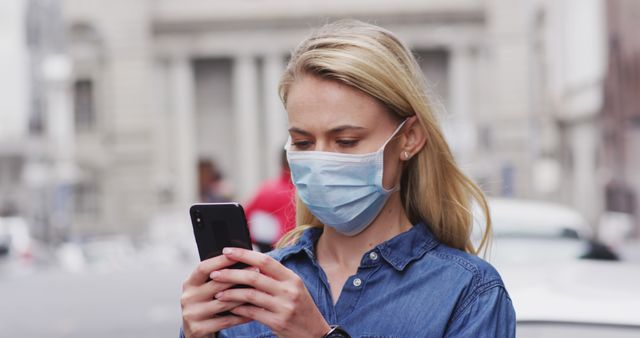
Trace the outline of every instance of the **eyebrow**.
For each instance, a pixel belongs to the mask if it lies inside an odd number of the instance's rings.
[[[346,130],[362,130],[366,129],[364,127],[349,125],[343,125],[332,128],[327,132],[329,133],[337,133],[342,132]],[[289,132],[298,133],[307,136],[311,136],[311,133],[305,130],[295,127],[290,127],[292,128],[288,128]]]
[[[311,136],[311,133],[302,129],[296,127],[292,127],[287,130],[291,133],[296,133],[301,134],[307,136]]]

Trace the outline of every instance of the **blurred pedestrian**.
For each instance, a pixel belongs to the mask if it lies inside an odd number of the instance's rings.
[[[283,151],[280,158],[281,166],[279,177],[264,182],[259,188],[257,192],[245,206],[245,211],[247,218],[252,239],[255,245],[263,252],[271,251],[276,242],[286,233],[295,227],[295,211],[294,196],[295,190],[291,179],[289,167],[285,151]]]
[[[491,265],[476,256],[488,240],[490,223],[486,201],[481,191],[457,166],[430,107],[421,71],[411,53],[392,33],[382,28],[357,21],[342,21],[324,26],[300,44],[291,57],[280,83],[280,94],[288,115],[290,140],[287,145],[287,155],[298,199],[296,214],[298,226],[282,239],[278,248],[268,255],[238,248],[225,248],[223,255],[201,262],[184,284],[182,306],[184,337],[202,337],[215,333],[217,337],[467,337],[515,337],[515,315],[511,301],[498,273]],[[487,226],[481,244],[476,249],[470,239],[473,222],[471,211],[474,200],[483,208]],[[250,269],[226,269],[236,262],[248,264]],[[250,288],[229,288],[239,283]],[[234,316],[220,315],[229,310]]]
[[[229,190],[224,181],[222,173],[214,161],[209,159],[200,159],[198,163],[199,198],[200,202],[207,203],[214,203],[227,202],[231,201]]]

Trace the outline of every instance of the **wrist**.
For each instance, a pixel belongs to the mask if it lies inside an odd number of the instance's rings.
[[[331,328],[332,328],[326,321],[322,321],[322,327],[318,329],[318,330],[314,332],[313,337],[317,337],[324,338],[329,331],[330,333]]]

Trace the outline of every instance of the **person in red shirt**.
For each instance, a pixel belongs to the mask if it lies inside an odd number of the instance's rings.
[[[253,197],[245,206],[245,211],[252,239],[254,243],[262,253],[270,251],[278,240],[286,233],[295,227],[295,206],[294,197],[295,189],[292,183],[285,150],[281,157],[281,171],[278,177],[264,182]]]

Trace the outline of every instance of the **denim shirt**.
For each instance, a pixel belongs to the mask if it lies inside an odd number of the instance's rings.
[[[364,254],[356,274],[348,278],[335,305],[332,300],[328,279],[318,263],[315,253],[315,244],[323,230],[315,228],[308,229],[296,244],[274,251],[270,255],[300,276],[323,316],[330,325],[339,324],[353,337],[371,338],[430,337],[515,337],[515,313],[509,296],[497,271],[488,263],[477,257],[439,243],[424,224],[417,224],[411,229],[377,246]],[[218,332],[218,337],[248,337],[257,338],[276,337],[269,328],[258,322],[251,322]]]

